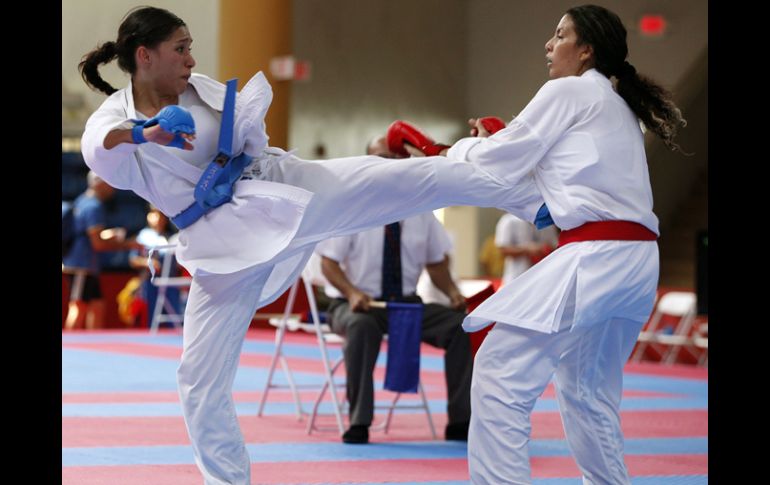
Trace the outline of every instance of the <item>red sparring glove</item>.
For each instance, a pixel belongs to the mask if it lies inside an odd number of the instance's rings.
[[[495,117],[484,117],[479,119],[484,129],[491,134],[493,134],[502,129],[506,127],[505,123],[501,118]]]
[[[422,151],[427,156],[433,156],[438,155],[443,149],[450,148],[447,145],[435,143],[432,139],[420,131],[415,127],[404,121],[397,120],[390,125],[387,132],[387,140],[390,151],[405,156],[410,156],[403,145],[407,143]]]

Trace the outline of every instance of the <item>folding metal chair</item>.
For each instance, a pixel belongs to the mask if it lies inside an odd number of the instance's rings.
[[[639,334],[637,346],[630,360],[638,363],[643,359],[646,349],[650,346],[661,354],[661,361],[670,364],[675,362],[679,349],[691,342],[690,332],[696,315],[696,296],[695,292],[677,291],[672,291],[661,296],[657,303],[654,311],[644,330]],[[680,318],[671,334],[664,333],[659,327],[665,314]]]
[[[699,357],[699,351],[695,348],[693,332],[696,314],[696,300],[693,296],[691,305],[681,317],[672,334],[658,333],[653,341],[653,345],[657,344],[666,348],[660,361],[669,365],[675,364],[682,351],[689,353],[697,361]]]
[[[701,350],[701,354],[698,360],[698,365],[708,367],[708,322],[704,322],[697,326],[696,330],[693,337],[693,345]]]
[[[177,311],[167,297],[166,292],[169,287],[189,287],[192,281],[192,277],[186,276],[170,276],[172,267],[176,267],[176,260],[174,256],[176,249],[175,244],[152,247],[152,252],[158,250],[162,251],[163,259],[162,257],[161,276],[154,277],[149,281],[158,288],[158,292],[155,306],[153,312],[150,328],[150,333],[156,334],[161,322],[172,322],[175,329],[180,329],[183,321],[183,313],[177,313]]]
[[[296,413],[298,420],[312,413],[305,411],[299,392],[300,389],[311,389],[316,390],[326,386],[331,386],[334,390],[332,397],[338,431],[343,434],[345,429],[339,400],[333,380],[332,365],[328,354],[327,343],[333,343],[336,337],[341,344],[342,339],[331,332],[328,326],[321,323],[310,279],[300,277],[290,289],[283,315],[280,319],[271,319],[270,323],[276,327],[275,346],[269,369],[266,383],[262,393],[257,415],[262,417],[269,393],[272,389],[290,389],[295,403]],[[323,367],[324,381],[323,385],[309,384],[304,385],[296,383],[282,349],[286,332],[301,330],[316,334]],[[291,317],[300,284],[304,287],[308,300],[312,323],[305,323]],[[288,384],[280,384],[275,382],[275,371],[279,362],[284,373]]]
[[[270,323],[276,327],[275,347],[257,414],[261,417],[271,389],[289,389],[292,394],[298,419],[308,415],[307,433],[314,431],[338,431],[340,435],[344,434],[345,428],[343,415],[347,413],[346,402],[343,391],[341,399],[339,388],[344,388],[344,382],[335,382],[333,375],[344,361],[342,356],[332,363],[329,354],[328,347],[332,345],[341,347],[344,343],[344,338],[332,332],[330,327],[321,321],[313,289],[313,283],[323,286],[324,282],[320,273],[320,261],[314,254],[298,281],[291,287],[283,314],[280,319],[271,319]],[[282,348],[287,331],[298,330],[315,334],[317,340],[323,366],[323,383],[319,385],[302,385],[295,382]],[[420,383],[418,387],[422,404],[416,405],[398,403],[402,393],[396,393],[392,402],[384,408],[388,411],[383,423],[373,425],[372,429],[381,429],[387,434],[395,409],[416,408],[425,410],[432,436],[437,437],[423,387]],[[304,288],[308,302],[311,322],[303,322],[291,317],[295,304],[300,286]],[[315,419],[320,415],[319,408],[328,393],[330,397],[336,426],[330,427],[319,426]],[[321,389],[310,411],[305,411],[299,392],[300,389]],[[279,363],[289,384],[280,384],[275,382],[275,370]],[[375,406],[375,409],[383,409],[384,406]]]
[[[387,435],[395,409],[424,409],[433,440],[438,439],[426,395],[421,381],[418,381],[418,393],[421,401],[417,404],[398,403],[403,393],[399,392],[394,393],[393,401],[386,405],[379,405],[375,403],[374,410],[386,410],[386,415],[382,422],[369,426],[373,430],[381,430]],[[307,428],[308,435],[314,430],[321,431],[329,429],[318,426],[316,422],[319,407],[324,398],[327,391],[333,396],[337,393],[336,385],[333,380],[334,373],[344,361],[344,356],[340,356],[331,367],[331,378],[324,383],[319,394],[315,400]],[[344,344],[344,338],[331,332],[329,325],[316,325],[316,329],[324,333],[327,339],[332,338],[332,342],[326,342],[340,345]],[[346,411],[345,406],[346,402],[332,397],[334,406],[342,413]],[[370,306],[385,308],[385,304],[380,302],[370,302]],[[383,339],[389,340],[386,334]]]

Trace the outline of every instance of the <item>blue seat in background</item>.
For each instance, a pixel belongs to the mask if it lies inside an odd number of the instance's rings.
[[[62,152],[62,162],[61,166],[62,184],[62,200],[68,201],[72,201],[87,188],[86,176],[89,170],[82,157],[79,152]]]

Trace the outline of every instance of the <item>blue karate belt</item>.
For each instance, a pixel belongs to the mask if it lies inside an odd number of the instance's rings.
[[[384,389],[396,392],[417,393],[419,380],[421,333],[424,305],[419,303],[409,303],[387,302],[388,320],[388,350]]]
[[[209,211],[226,203],[232,199],[234,183],[238,180],[244,169],[251,162],[252,158],[244,154],[233,157],[232,148],[234,121],[235,101],[237,86],[237,77],[226,82],[226,92],[221,121],[218,148],[218,153],[204,171],[194,190],[194,202],[187,208],[170,219],[180,229],[188,227]]]

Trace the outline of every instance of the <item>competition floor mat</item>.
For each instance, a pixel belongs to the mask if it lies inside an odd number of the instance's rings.
[[[153,335],[145,331],[66,332],[62,334],[62,484],[73,485],[186,485],[202,483],[186,431],[176,390],[176,372],[182,348],[182,334],[170,330]],[[291,392],[271,389],[263,417],[256,415],[274,347],[274,331],[257,329],[248,331],[234,385],[236,408],[251,460],[253,484],[373,484],[377,483],[450,485],[469,484],[466,443],[442,440],[447,420],[443,352],[424,344],[421,356],[421,377],[439,438],[433,441],[424,410],[397,410],[388,433],[372,431],[369,445],[345,445],[336,432],[306,432],[307,418],[299,419]],[[626,365],[621,416],[625,439],[625,460],[635,485],[699,485],[708,483],[708,371],[703,368],[642,363]],[[580,474],[566,444],[553,388],[549,386],[537,403],[532,417],[531,460],[533,483],[540,485],[581,485]],[[282,347],[298,384],[322,383],[322,364],[314,334],[290,333]],[[385,404],[394,394],[382,390],[386,352],[381,352],[375,376],[376,401]],[[321,424],[334,424],[329,398],[321,405]],[[310,409],[318,391],[301,391],[303,408]],[[333,360],[340,355],[340,348],[329,349]],[[286,382],[284,374],[278,369],[277,381]],[[402,398],[418,401],[417,394]]]

